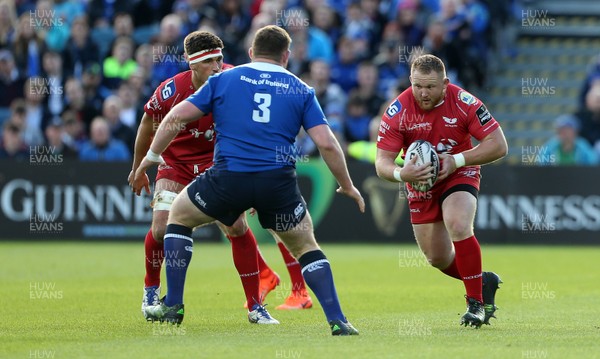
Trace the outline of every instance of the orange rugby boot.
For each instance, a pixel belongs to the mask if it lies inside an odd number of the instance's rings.
[[[298,292],[294,292],[290,294],[283,304],[279,305],[274,309],[281,310],[293,310],[308,309],[312,307],[312,300],[306,289],[301,290],[303,291]]]

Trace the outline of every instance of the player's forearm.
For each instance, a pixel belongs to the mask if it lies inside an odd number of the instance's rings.
[[[378,176],[382,179],[392,182],[399,182],[399,172],[401,168],[397,165],[394,161],[387,158],[377,158],[375,162],[376,172]],[[394,175],[395,171],[398,171],[398,174]]]
[[[508,150],[505,139],[500,130],[500,132],[484,139],[478,145],[471,149],[461,153],[464,157],[464,165],[484,165],[499,160],[507,154]]]
[[[326,164],[337,181],[342,188],[349,188],[353,186],[353,184],[349,174],[343,152],[338,142],[333,137],[331,143],[328,145],[319,147],[320,153]]]
[[[150,147],[152,140],[153,126],[152,119],[145,113],[139,126],[136,137],[134,148],[133,165],[131,169],[135,171],[141,162]]]
[[[176,112],[174,113],[169,112],[169,113],[163,120],[158,128],[156,132],[153,140],[149,148],[153,152],[157,154],[161,154],[168,146],[171,141],[175,138],[181,127],[185,125],[180,123],[179,117]]]
[[[401,169],[395,161],[398,156],[398,152],[388,151],[378,148],[377,149],[375,163],[376,172],[379,177],[385,180],[392,182],[400,182],[400,171]]]
[[[171,109],[162,121],[156,132],[150,148],[151,151],[156,154],[160,154],[167,148],[170,143],[182,129],[184,129],[186,124],[195,120],[203,116],[205,114],[188,101],[183,101]]]

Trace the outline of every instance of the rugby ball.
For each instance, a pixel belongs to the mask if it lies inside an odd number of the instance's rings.
[[[425,140],[416,140],[415,142],[411,143],[407,150],[405,158],[405,163],[417,156],[416,165],[419,166],[425,163],[431,162],[433,167],[432,171],[433,177],[432,177],[425,181],[416,182],[410,183],[411,187],[416,190],[421,192],[425,192],[432,188],[437,179],[440,167],[439,158],[434,148],[431,143]]]

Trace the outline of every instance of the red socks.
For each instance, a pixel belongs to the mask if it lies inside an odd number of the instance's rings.
[[[253,304],[260,304],[259,291],[259,266],[258,261],[259,254],[255,238],[249,228],[244,235],[237,237],[227,236],[232,245],[232,251],[234,264],[239,274],[245,294],[249,309],[252,310]]]
[[[456,242],[454,242],[455,252],[455,260],[456,266],[464,284],[466,291],[467,297],[473,298],[479,301],[483,302],[482,295],[482,263],[480,246],[474,235],[464,240]]]
[[[440,269],[442,272],[449,276],[460,280],[462,278],[461,277],[456,264],[456,257],[455,257],[450,265],[445,269]]]
[[[144,244],[145,248],[145,266],[146,270],[145,283],[145,287],[156,286],[160,286],[160,279],[161,269],[164,257],[164,246],[162,242],[157,242],[152,235],[152,230],[150,229],[146,235]]]
[[[277,244],[283,257],[285,263],[287,267],[292,283],[292,294],[307,290],[306,289],[304,279],[301,272],[301,268],[300,264],[291,254],[282,242],[278,242]]]

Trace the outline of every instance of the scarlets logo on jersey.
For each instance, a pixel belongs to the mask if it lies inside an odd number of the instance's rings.
[[[444,138],[440,140],[440,141],[436,146],[436,151],[438,154],[441,153],[451,153],[454,146],[458,145],[458,142],[452,139],[448,139]]]
[[[466,91],[462,90],[461,89],[458,93],[458,99],[464,103],[468,105],[473,105],[477,103],[477,99],[471,94]]]
[[[173,79],[170,80],[170,81],[166,83],[160,92],[162,100],[163,101],[164,101],[169,98],[174,94],[176,93],[176,88],[175,83]]]
[[[444,116],[442,116],[443,119],[445,123],[445,127],[458,127],[457,122],[458,121],[456,117],[451,118]]]
[[[402,107],[402,106],[398,99],[396,99],[393,103],[389,105],[385,112],[387,116],[391,118],[399,112],[401,111]]]

